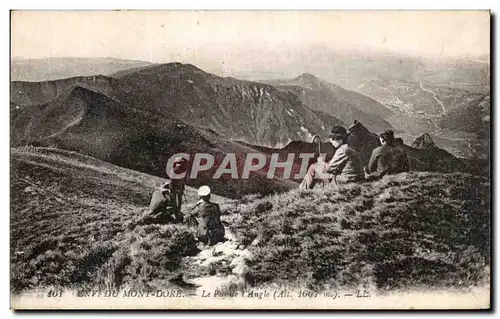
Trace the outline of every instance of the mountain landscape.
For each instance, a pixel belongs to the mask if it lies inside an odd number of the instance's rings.
[[[221,78],[207,73],[191,65],[185,65],[178,63],[171,63],[141,69],[125,73],[119,78],[101,76],[91,77],[79,77],[56,81],[33,83],[15,81],[11,83],[11,102],[17,105],[36,104],[45,103],[62,92],[69,91],[76,85],[104,94],[112,99],[141,110],[148,110],[170,118],[174,113],[176,118],[194,126],[212,130],[223,136],[227,136],[234,140],[239,140],[254,144],[275,147],[283,146],[292,140],[308,140],[315,134],[325,134],[332,125],[342,122],[328,115],[323,116],[303,105],[297,97],[292,94],[277,89],[270,85],[227,78]]]
[[[192,125],[210,129],[224,136],[254,144],[259,144],[269,147],[281,147],[293,140],[305,139],[317,133],[326,137],[328,128],[334,125],[350,125],[354,119],[361,120],[372,132],[380,132],[387,128],[392,128],[401,133],[406,143],[411,144],[415,138],[428,132],[438,145],[457,156],[487,158],[489,146],[487,137],[489,133],[489,91],[482,90],[468,91],[458,84],[457,75],[449,75],[454,80],[446,86],[433,85],[426,81],[417,82],[401,79],[404,72],[395,73],[394,79],[379,77],[367,79],[354,92],[306,73],[292,79],[264,81],[269,84],[218,77],[189,65],[172,63],[161,65],[150,64],[122,70],[106,76],[99,75],[83,76],[39,82],[11,81],[11,102],[18,105],[44,103],[74,86],[78,85],[103,94],[123,103],[136,105],[141,108],[150,108],[158,112],[177,113],[178,118]],[[245,112],[240,114],[238,108],[232,104],[243,104]],[[266,103],[274,105],[273,112],[266,112]],[[230,97],[220,97],[225,94],[225,90],[234,94]],[[263,130],[257,123],[268,123],[263,127],[273,128]],[[241,120],[234,122],[235,111]],[[474,112],[478,105],[481,112]]]
[[[487,59],[478,60],[438,59],[434,60],[392,56],[373,59],[356,58],[353,63],[358,66],[350,70],[338,69],[337,78],[330,76],[326,78],[330,81],[372,98],[391,110],[393,114],[384,118],[403,134],[405,141],[409,143],[418,136],[428,132],[440,147],[446,149],[458,157],[489,158],[489,139],[490,121],[490,67]],[[356,75],[351,72],[364,72]],[[350,68],[354,64],[348,64]]]
[[[418,57],[386,52],[374,52],[370,50],[352,50],[346,51],[329,49],[324,46],[317,46],[298,51],[280,51],[266,52],[265,59],[254,61],[251,66],[252,70],[230,73],[239,78],[279,83],[284,79],[292,79],[303,73],[313,74],[324,81],[361,94],[376,101],[393,112],[392,116],[382,118],[403,135],[406,143],[411,144],[415,138],[429,132],[439,146],[448,150],[456,156],[463,157],[488,158],[489,146],[485,146],[488,140],[482,138],[483,132],[475,133],[474,128],[481,125],[481,121],[462,121],[456,128],[452,125],[440,125],[448,119],[448,114],[460,110],[477,107],[483,99],[490,96],[490,70],[489,55],[471,57],[467,59],[436,57]],[[368,121],[362,120],[374,133],[379,130],[371,127]],[[307,63],[303,63],[303,56],[308,56]]]
[[[327,126],[313,111],[303,104],[294,95],[278,90],[270,85],[254,82],[243,81],[231,78],[221,78],[205,72],[191,65],[185,65],[174,63],[138,71],[119,78],[126,85],[132,87],[136,93],[129,96],[128,103],[133,105],[137,104],[146,105],[175,115],[180,119],[188,122],[193,125],[213,130],[219,134],[250,143],[273,147],[285,145],[291,140],[303,139],[307,140],[315,134],[324,132]]]
[[[384,118],[389,117],[392,113],[389,109],[372,99],[355,92],[344,89],[339,86],[323,81],[311,74],[305,73],[293,79],[273,81],[269,82],[279,88],[292,93],[298,97],[303,103],[316,111],[322,112],[338,118],[345,123],[353,123],[355,119],[363,122],[371,130],[375,132],[382,132],[386,129],[394,129]]]
[[[135,225],[147,208],[150,193],[162,182],[161,178],[110,164],[75,152],[39,147],[19,147],[11,149],[11,290],[16,298],[19,294],[47,288],[84,291],[95,289],[112,289],[121,292],[127,289],[182,289],[188,293],[200,293],[215,281],[225,290],[248,293],[248,289],[268,289],[276,285],[287,285],[288,289],[300,288],[304,281],[309,283],[307,288],[319,291],[334,289],[350,290],[360,286],[370,287],[372,293],[426,286],[430,289],[468,289],[488,284],[490,259],[489,186],[487,178],[458,173],[449,174],[417,172],[387,177],[379,181],[347,185],[338,188],[328,187],[301,193],[296,190],[268,196],[249,196],[237,201],[215,195],[212,200],[220,204],[228,241],[206,249],[198,249],[192,229],[182,224],[156,225]],[[197,198],[195,189],[187,186],[185,212],[189,212]]]
[[[387,129],[392,129],[401,134],[406,143],[411,144],[416,137],[426,133],[430,134],[439,146],[447,150],[456,156],[468,158],[488,158],[489,149],[489,138],[485,138],[489,133],[489,115],[490,109],[489,98],[489,92],[473,92],[458,88],[431,86],[409,81],[374,78],[367,80],[357,87],[355,91],[350,91],[306,73],[289,80],[271,80],[266,82],[293,93],[306,105],[315,110],[338,117],[345,123],[352,123],[355,119],[363,122],[366,127],[373,132],[381,132]],[[476,112],[471,110],[481,110]]]
[[[311,110],[290,92],[277,89],[270,85],[217,77],[206,73],[193,66],[174,63],[131,70],[119,78],[101,76],[79,77],[47,82],[11,82],[11,145],[15,147],[26,145],[54,147],[80,152],[120,166],[163,177],[166,160],[174,154],[181,152],[193,153],[200,152],[212,154],[216,160],[214,168],[203,173],[201,178],[192,181],[191,185],[196,186],[208,181],[217,184],[217,191],[227,197],[239,197],[253,192],[266,193],[294,188],[300,180],[292,181],[265,178],[267,166],[252,175],[252,181],[226,180],[209,181],[227,153],[234,153],[242,164],[247,153],[259,152],[265,155],[268,163],[272,152],[278,152],[282,161],[290,154],[295,154],[294,173],[298,173],[301,164],[298,154],[304,152],[315,153],[315,146],[310,143],[312,135],[307,128],[325,135],[331,125],[347,125],[325,112]],[[430,151],[407,146],[414,167],[423,170],[451,171],[465,168],[463,162],[438,147]],[[377,137],[366,127],[357,120],[361,129],[351,137],[366,166],[373,149],[379,145]],[[391,113],[374,101],[353,92],[345,92],[333,86],[344,100],[354,101],[367,100],[373,104],[372,113]],[[331,90],[320,80],[311,76],[302,76],[302,85],[315,85],[324,91]],[[352,105],[343,102],[344,107],[365,117],[371,116]],[[331,156],[334,150],[327,143],[322,148]],[[322,113],[324,121],[328,120],[328,126],[319,117]],[[434,156],[443,153],[447,156]]]
[[[462,107],[452,109],[452,110],[440,119],[440,125],[443,129],[466,132],[467,133],[474,134],[477,138],[486,142],[490,140],[491,120],[491,98],[489,94],[487,95],[483,95],[482,99],[466,105]]]
[[[43,104],[26,106],[12,110],[11,119],[11,146],[31,145],[61,148],[93,156],[116,165],[159,176],[165,176],[165,166],[169,157],[177,153],[186,152],[193,155],[198,152],[211,154],[217,159],[213,168],[197,179],[193,180],[194,186],[209,182],[226,153],[234,153],[242,165],[246,154],[258,151],[249,147],[223,139],[216,133],[189,125],[171,116],[167,117],[149,110],[130,107],[99,93],[77,86],[70,91],[62,94],[55,99]],[[291,182],[266,179],[262,170],[261,174],[251,174],[251,181],[233,180],[212,181],[219,186],[217,191],[230,197],[253,192],[268,192],[287,189],[295,185]]]
[[[11,149],[11,259],[12,289],[18,292],[37,287],[55,286],[60,287],[81,287],[90,281],[97,286],[100,281],[121,285],[145,275],[141,271],[151,271],[152,258],[145,263],[130,263],[128,252],[119,251],[119,247],[130,247],[129,236],[148,237],[144,232],[147,228],[141,227],[132,231],[128,228],[147,211],[151,192],[163,182],[162,178],[119,167],[75,152],[45,148],[24,147]],[[161,252],[155,261],[167,259],[162,272],[155,272],[156,281],[166,275],[172,275],[179,266],[180,258],[197,251],[193,236],[184,225],[172,225],[166,240],[157,247]],[[187,186],[185,194],[189,204],[197,201],[196,189]],[[214,195],[214,199],[225,209],[230,200]],[[167,251],[165,245],[169,246],[172,252],[170,257],[161,258]],[[101,268],[111,267],[112,272],[108,274]],[[188,247],[183,254],[175,248]],[[170,241],[177,237],[176,245]],[[98,270],[104,271],[97,276]],[[124,245],[123,239],[129,244]]]
[[[36,82],[14,81],[10,82],[10,88],[11,102],[14,106],[33,105],[43,104],[51,101],[63,94],[67,94],[76,86],[87,89],[94,92],[100,93],[112,98],[116,91],[127,90],[119,87],[122,85],[114,78],[101,75],[93,75],[91,76],[81,76],[48,81]]]
[[[463,137],[478,139],[484,139],[485,131],[488,131],[490,108],[489,103],[490,95],[489,91],[475,92],[449,86],[439,86],[410,81],[374,78],[357,87],[357,91],[373,98],[393,110],[394,114],[386,118],[405,132],[420,134],[425,130],[443,138],[453,139]],[[470,112],[475,110],[480,112]],[[467,114],[472,116],[467,118]]]
[[[308,73],[349,90],[357,91],[357,87],[365,82],[375,78],[404,81],[421,82],[425,85],[445,86],[475,92],[487,92],[490,88],[490,59],[489,55],[466,58],[432,57],[413,56],[391,52],[356,49],[345,50],[329,48],[319,45],[306,48],[275,50],[262,53],[244,70],[232,72],[232,76],[253,80],[277,80],[285,78],[290,78],[297,74]],[[307,55],[307,64],[303,61]]]

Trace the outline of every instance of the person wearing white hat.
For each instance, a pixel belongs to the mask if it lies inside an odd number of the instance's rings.
[[[211,189],[205,185],[198,188],[198,195],[200,199],[189,216],[188,219],[190,224],[197,227],[197,236],[200,241],[206,244],[213,245],[224,240],[225,230],[220,218],[221,213],[219,205],[210,201]]]

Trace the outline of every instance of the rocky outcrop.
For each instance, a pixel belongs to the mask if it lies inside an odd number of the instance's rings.
[[[428,133],[425,133],[419,137],[412,143],[412,147],[419,149],[430,149],[437,148],[437,147],[432,138]]]

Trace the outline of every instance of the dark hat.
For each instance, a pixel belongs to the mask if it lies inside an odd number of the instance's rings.
[[[394,141],[394,131],[390,130],[385,130],[383,133],[379,134],[379,137],[383,138],[385,141],[390,142]]]
[[[335,139],[343,139],[347,137],[347,131],[344,127],[340,126],[334,126],[331,130],[329,137]]]

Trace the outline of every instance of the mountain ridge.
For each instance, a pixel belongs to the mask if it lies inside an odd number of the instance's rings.
[[[362,95],[356,92],[347,90],[337,85],[325,81],[309,73],[303,73],[294,78],[290,79],[267,81],[267,82],[277,87],[290,92],[297,96],[303,103],[315,111],[319,111],[338,118],[345,123],[352,123],[356,120],[360,120],[373,131],[382,131],[386,129],[394,129],[391,124],[383,118],[392,115],[392,111],[371,98]]]
[[[173,114],[181,120],[195,126],[214,130],[219,134],[254,144],[272,147],[281,146],[294,139],[306,139],[315,134],[326,134],[330,127],[341,122],[330,116],[323,116],[304,105],[293,94],[281,91],[268,84],[227,78],[222,78],[206,72],[190,64],[168,63],[130,71],[117,78],[103,76],[91,77],[80,77],[52,82],[29,83],[25,82],[11,82],[11,100],[17,104],[36,104],[37,99],[44,102],[53,98],[65,90],[69,90],[71,86],[78,85],[100,92],[124,104],[137,108],[144,108],[170,116]]]
[[[110,57],[88,58],[74,57],[48,57],[50,58],[22,59],[15,58],[11,59],[11,81],[23,81],[34,82],[54,80],[78,76],[91,76],[101,74],[108,75],[125,69],[154,64],[146,61],[121,59]]]
[[[437,146],[434,142],[432,138],[428,133],[425,133],[420,136],[421,137],[416,138],[412,144],[412,147],[420,149],[430,149],[437,148]]]

